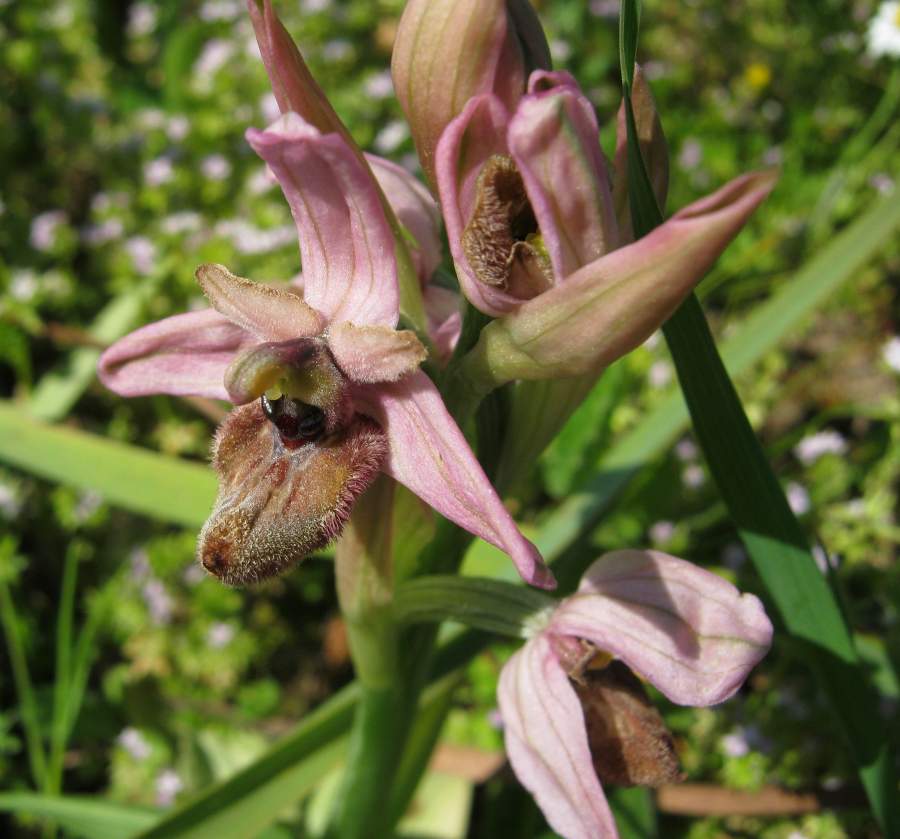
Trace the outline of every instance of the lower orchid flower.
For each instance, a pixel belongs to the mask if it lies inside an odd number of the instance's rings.
[[[674,745],[662,719],[646,697],[638,676],[649,682],[675,704],[709,706],[731,698],[770,647],[773,629],[757,597],[741,593],[725,580],[682,560],[654,551],[624,550],[604,555],[587,570],[576,593],[542,616],[541,627],[505,665],[500,677],[498,696],[509,760],[520,781],[532,793],[551,827],[566,839],[614,839],[618,834],[600,783],[657,786],[681,777]]]
[[[518,530],[427,375],[418,368],[428,353],[414,331],[398,330],[399,294],[394,236],[372,171],[340,133],[325,133],[290,111],[265,131],[249,130],[247,139],[279,180],[298,227],[303,271],[303,296],[290,287],[272,288],[236,276],[220,265],[202,265],[196,276],[213,309],[174,316],[128,335],[104,352],[99,365],[101,379],[111,389],[125,396],[165,393],[229,399],[237,405],[217,431],[212,457],[221,481],[215,507],[200,535],[198,557],[206,569],[232,585],[272,576],[338,536],[355,502],[380,470],[398,480],[448,519],[506,551],[527,583],[552,588],[554,579],[535,548]],[[434,269],[434,257],[424,246],[420,255],[420,276]]]

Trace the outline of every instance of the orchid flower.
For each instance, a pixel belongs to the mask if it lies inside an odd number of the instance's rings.
[[[341,530],[356,500],[380,469],[396,479],[449,519],[507,552],[526,582],[552,588],[553,578],[534,547],[517,529],[428,376],[418,368],[427,351],[413,331],[399,330],[399,291],[396,241],[379,187],[364,159],[341,132],[323,131],[291,111],[264,131],[248,130],[247,139],[278,179],[298,227],[302,264],[302,296],[289,287],[269,287],[236,276],[220,265],[202,265],[196,276],[213,309],[174,316],[128,335],[104,352],[99,365],[101,379],[111,389],[125,396],[165,393],[229,399],[237,405],[217,431],[212,457],[221,481],[216,504],[199,538],[198,556],[205,568],[228,583],[245,583],[271,576],[332,540]],[[426,244],[421,250],[423,266],[431,263]]]
[[[674,703],[705,707],[731,698],[770,646],[773,629],[757,597],[739,592],[727,581],[687,562],[656,551],[624,550],[602,556],[588,568],[576,593],[560,602],[543,620],[540,630],[504,665],[497,690],[508,757],[519,780],[532,793],[551,827],[566,839],[614,839],[618,834],[600,782],[657,786],[681,777],[673,744],[659,714],[648,701],[637,676],[648,681]]]
[[[492,367],[506,379],[539,378],[595,372],[641,343],[673,313],[773,187],[775,177],[767,172],[745,175],[680,211],[648,235],[632,243],[624,179],[625,140],[621,118],[615,189],[598,138],[598,125],[592,106],[569,73],[536,70],[530,75],[527,90],[512,112],[493,92],[476,95],[446,127],[436,149],[437,186],[450,245],[463,293],[477,309],[499,318],[483,332]],[[645,152],[658,199],[664,199],[666,180],[664,143],[648,89],[638,74],[633,95]]]

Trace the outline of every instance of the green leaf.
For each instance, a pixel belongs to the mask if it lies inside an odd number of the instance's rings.
[[[211,836],[254,836],[273,822],[284,808],[301,800],[340,760],[346,751],[346,737],[359,691],[354,684],[341,691],[304,719],[296,729],[262,757],[223,782],[213,785],[141,834],[141,839],[206,839]]]
[[[842,727],[875,816],[888,835],[900,834],[900,803],[897,796],[897,778],[884,734],[876,693],[872,690],[835,595],[808,550],[805,534],[793,514],[740,402],[695,294],[690,296],[663,327],[696,434],[717,486],[788,632],[802,643],[801,656],[814,672]],[[643,169],[635,131],[628,124],[629,191],[636,237],[645,236],[661,222],[647,175],[632,178],[632,169]],[[635,55],[637,31],[634,4],[622,0],[622,34],[634,40],[622,46],[623,56]],[[623,67],[623,87],[627,92],[630,76],[628,67]]]
[[[152,517],[194,528],[199,527],[207,517],[216,493],[216,480],[212,470],[202,465],[179,460],[75,430],[40,423],[9,404],[0,402],[0,460],[48,479],[79,488],[99,491],[109,502]]]
[[[44,375],[38,383],[27,404],[28,410],[35,418],[50,422],[59,420],[66,416],[74,404],[95,378],[100,349],[84,347],[72,351],[60,365]],[[118,339],[135,326],[146,302],[159,286],[159,278],[155,277],[114,299],[102,310],[88,330],[89,336],[102,344],[108,344]]]
[[[51,819],[71,834],[89,839],[128,839],[152,823],[157,817],[157,813],[151,810],[127,806],[95,798],[68,796],[48,796],[24,793],[0,793],[0,811],[17,812]]]

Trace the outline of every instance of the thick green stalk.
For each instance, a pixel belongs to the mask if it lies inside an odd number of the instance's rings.
[[[388,834],[387,817],[383,803],[385,781],[392,777],[400,758],[407,720],[396,711],[406,702],[398,668],[398,635],[392,614],[393,579],[392,556],[392,530],[393,482],[382,475],[356,503],[353,518],[346,528],[337,547],[335,558],[338,596],[347,627],[352,657],[360,686],[360,695],[353,726],[342,791],[337,798],[329,834],[337,839],[364,839]]]

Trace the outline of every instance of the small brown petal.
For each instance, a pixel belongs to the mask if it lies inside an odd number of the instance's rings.
[[[198,559],[205,568],[229,586],[257,582],[277,574],[328,543],[340,533],[358,496],[370,485],[386,456],[387,447],[384,434],[373,421],[356,415],[346,428],[312,442],[287,448],[257,402],[237,408],[228,415],[217,432],[212,460],[221,480],[216,504],[199,537]]]
[[[529,242],[529,237],[537,232],[537,224],[525,190],[521,176],[511,158],[503,155],[492,155],[483,166],[476,183],[476,201],[472,216],[462,234],[462,245],[466,258],[480,281],[490,286],[498,287],[524,299],[530,299],[550,286],[549,260]]]
[[[672,738],[656,708],[652,705],[637,677],[621,661],[613,661],[600,669],[588,669],[578,678],[570,681],[581,702],[584,713],[589,745],[596,773],[601,782],[625,786],[636,785],[654,787],[681,780],[682,776]]]

